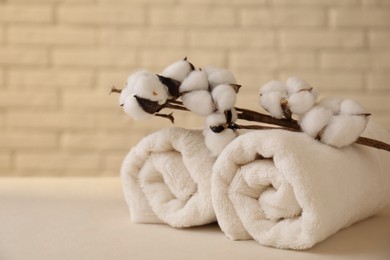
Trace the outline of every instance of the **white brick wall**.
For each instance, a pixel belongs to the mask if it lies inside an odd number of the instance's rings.
[[[172,125],[166,120],[158,118],[147,121],[134,122],[125,116],[118,105],[116,95],[107,96],[111,85],[121,87],[130,72],[139,67],[157,72],[170,63],[186,56],[197,66],[213,65],[231,69],[242,86],[238,99],[238,106],[258,110],[257,95],[259,86],[272,79],[284,79],[292,75],[300,76],[313,84],[325,95],[356,98],[373,114],[371,118],[390,130],[390,0],[96,0],[0,0],[0,176],[30,175],[87,176],[118,175],[120,164],[127,151],[145,135]],[[176,126],[192,128],[203,126],[203,118],[175,111]]]

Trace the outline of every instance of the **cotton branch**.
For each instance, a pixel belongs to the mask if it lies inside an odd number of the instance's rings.
[[[301,129],[297,121],[293,119],[289,120],[285,119],[277,119],[269,115],[264,114],[250,110],[236,107],[235,108],[238,112],[238,118],[242,120],[272,125],[278,126],[280,127],[272,127],[256,125],[238,125],[238,129],[250,129],[254,130],[275,129],[282,129],[297,132],[301,132]],[[384,142],[369,138],[365,137],[360,137],[354,142],[357,144],[363,145],[383,150],[390,151],[390,145]],[[171,100],[166,103],[165,107],[176,110],[189,111],[189,110],[182,106],[182,102],[175,100]]]
[[[328,145],[339,148],[354,143],[390,151],[390,145],[381,141],[359,136],[367,126],[368,115],[363,107],[355,101],[348,99],[339,100],[335,99],[329,100],[323,99],[316,104],[316,91],[306,82],[296,77],[289,77],[286,82],[274,80],[263,85],[260,89],[259,103],[270,115],[265,114],[242,108],[235,107],[236,98],[239,87],[234,76],[229,70],[217,68],[197,69],[185,58],[166,67],[160,75],[141,70],[134,73],[128,78],[124,92],[112,85],[110,93],[120,93],[119,101],[125,112],[135,119],[147,119],[155,116],[169,119],[174,124],[174,115],[159,113],[165,108],[175,110],[190,111],[206,118],[206,127],[204,131],[206,145],[213,154],[219,154],[225,146],[237,136],[236,129],[280,129],[305,133]],[[235,123],[237,119],[264,124],[267,125],[239,125]],[[339,135],[347,126],[351,130],[345,135]],[[214,138],[218,138],[219,146],[215,146]],[[293,119],[293,115],[300,117],[299,122]]]

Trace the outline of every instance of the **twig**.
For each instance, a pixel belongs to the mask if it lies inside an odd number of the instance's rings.
[[[166,102],[164,105],[163,104],[164,108],[167,108],[174,109],[178,110],[189,111],[188,109],[183,106],[180,106],[183,104],[180,102],[175,102],[175,104],[171,104],[174,102],[171,103],[171,101]],[[175,105],[176,104],[178,105]]]
[[[272,130],[279,129],[291,131],[298,132],[300,132],[300,130],[290,128],[278,127],[267,126],[257,125],[237,125],[238,129],[243,129],[260,130]]]
[[[287,128],[295,130],[299,130],[301,129],[299,125],[296,120],[290,119],[291,120],[283,119],[278,119],[271,116],[260,113],[246,109],[244,109],[236,107],[235,109],[238,111],[238,118],[243,120],[250,121],[254,121],[263,123],[268,124],[276,125]]]
[[[168,99],[167,102],[173,104],[183,105],[183,103],[182,102],[175,99]]]
[[[163,114],[158,113],[154,114],[155,116],[169,119],[171,122],[172,123],[174,123],[174,116],[173,118],[172,113],[168,114]]]
[[[114,86],[112,86],[110,91],[109,94],[110,95],[112,93],[121,93],[122,91],[122,89],[118,89]]]
[[[390,145],[384,142],[377,140],[365,137],[359,137],[355,142],[355,143],[359,144],[376,148],[388,151],[390,151]]]

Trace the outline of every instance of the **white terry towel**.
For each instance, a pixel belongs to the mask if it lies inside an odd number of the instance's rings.
[[[122,186],[129,209],[132,221],[140,223],[166,223],[174,227],[188,227],[215,222],[216,219],[211,200],[211,179],[212,167],[215,161],[204,143],[204,138],[201,131],[178,128],[171,128],[159,131],[144,138],[134,147],[130,151],[122,163],[121,174]]]
[[[218,222],[227,237],[236,240],[253,238],[263,245],[292,249],[302,249],[309,248],[341,229],[347,227],[356,222],[377,213],[390,203],[390,153],[385,151],[356,144],[340,149],[323,144],[302,133],[297,133],[281,130],[264,130],[247,133],[234,139],[219,156],[213,168],[212,187],[213,203]],[[388,132],[370,123],[363,136],[389,142],[390,136]]]

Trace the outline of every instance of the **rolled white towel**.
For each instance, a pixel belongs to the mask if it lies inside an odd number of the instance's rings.
[[[204,138],[200,130],[188,130],[180,128],[171,128],[159,131],[144,138],[128,153],[123,162],[121,169],[121,179],[125,198],[129,208],[132,221],[140,223],[166,223],[174,227],[187,227],[201,225],[217,221],[211,202],[211,173],[215,158],[211,157],[209,152],[204,143]]]
[[[291,249],[302,249],[309,248],[343,228],[377,213],[390,203],[390,154],[385,151],[361,145],[354,144],[340,149],[332,147],[315,140],[306,134],[279,130],[264,130],[250,132],[239,136],[229,144],[219,156],[213,168],[212,189],[213,204],[221,228],[228,237],[235,240],[253,238],[263,245]],[[387,142],[390,142],[389,132],[371,123],[362,135]]]

